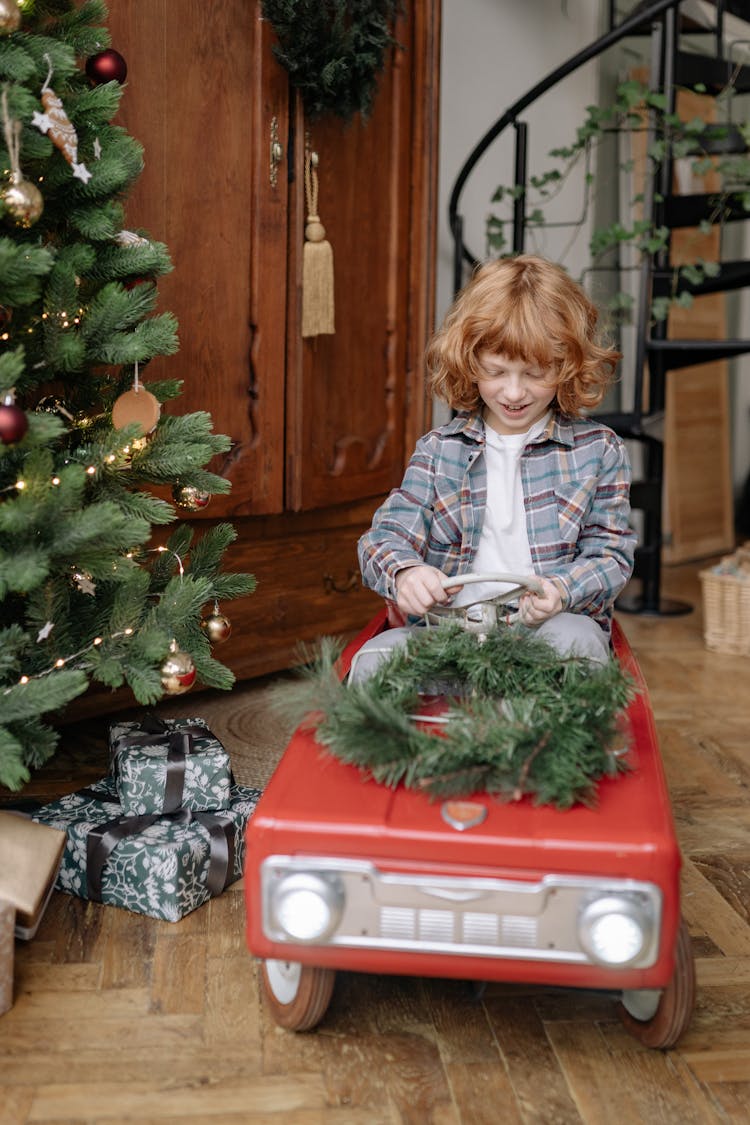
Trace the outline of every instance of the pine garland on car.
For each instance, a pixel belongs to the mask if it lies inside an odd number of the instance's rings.
[[[385,52],[397,42],[392,34],[391,25],[400,9],[400,0],[263,0],[263,15],[273,27],[278,39],[273,53],[289,73],[291,84],[300,91],[308,117],[313,120],[329,112],[347,120],[359,111],[365,119],[371,111],[378,75],[383,69]]]
[[[601,666],[579,657],[562,658],[543,639],[505,627],[494,631],[483,641],[456,626],[417,630],[404,647],[393,652],[365,684],[342,684],[336,671],[337,644],[327,639],[303,672],[298,707],[309,712],[306,722],[314,726],[317,740],[341,760],[359,767],[366,775],[392,788],[400,783],[438,797],[458,797],[485,791],[507,801],[530,795],[536,803],[566,808],[578,803],[594,804],[598,779],[628,769],[622,753],[628,746],[621,713],[635,693],[633,683],[615,659]],[[413,718],[426,694],[445,695],[449,703],[446,723],[419,723]]]

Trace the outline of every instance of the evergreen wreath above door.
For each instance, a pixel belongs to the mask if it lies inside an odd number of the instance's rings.
[[[333,114],[348,121],[358,112],[365,118],[369,116],[375,94],[378,74],[383,70],[386,51],[397,42],[392,33],[392,26],[401,7],[399,0],[262,0],[263,17],[272,25],[278,39],[274,54],[289,73],[291,84],[300,91],[308,119],[313,120],[327,114]]]

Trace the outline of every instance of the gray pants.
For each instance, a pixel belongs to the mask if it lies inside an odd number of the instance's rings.
[[[595,662],[606,663],[610,656],[609,640],[603,629],[591,618],[583,614],[561,613],[548,619],[530,631],[547,641],[561,656],[574,655],[585,657]],[[404,645],[414,629],[424,626],[392,628],[366,642],[355,655],[350,669],[349,683],[363,683],[371,676],[382,661],[386,659],[394,648]],[[515,628],[525,628],[522,626],[509,626]]]

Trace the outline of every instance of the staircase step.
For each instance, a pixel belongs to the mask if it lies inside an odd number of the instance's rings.
[[[629,412],[604,412],[593,415],[593,420],[609,427],[622,437],[631,438],[640,438],[642,434],[641,416]]]
[[[729,60],[685,52],[677,51],[675,63],[675,81],[677,85],[692,87],[701,84],[705,86],[708,93],[717,94],[725,88],[731,79],[733,88],[739,93],[750,93],[750,66],[740,66]]]
[[[738,260],[720,263],[720,273],[714,277],[707,277],[700,283],[690,282],[682,276],[677,277],[676,294],[687,292],[695,296],[718,292],[725,292],[750,286],[750,261]],[[679,267],[666,271],[655,271],[653,277],[653,295],[662,297],[671,294],[674,282],[674,274]]]
[[[736,125],[724,124],[709,124],[699,135],[696,139],[695,146],[690,149],[688,155],[692,156],[707,155],[720,155],[741,154],[748,151],[748,145],[741,131]]]
[[[654,339],[647,341],[648,355],[658,358],[662,370],[673,370],[750,353],[750,339],[707,340],[703,339],[671,339],[665,340]]]
[[[665,198],[663,206],[664,212],[663,222],[671,229],[697,226],[704,221],[715,223],[750,220],[750,211],[745,208],[737,195],[729,195],[725,199],[715,192],[706,194],[672,195]]]

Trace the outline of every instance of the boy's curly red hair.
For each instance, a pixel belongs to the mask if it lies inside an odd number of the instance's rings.
[[[482,353],[503,354],[514,360],[536,361],[540,366],[554,366],[557,404],[562,412],[575,418],[601,403],[622,353],[596,341],[597,310],[582,288],[559,266],[538,256],[524,255],[512,258],[503,258],[481,265],[461,292],[428,347],[426,357],[433,392],[455,410],[475,410],[481,402],[476,381],[484,374],[480,361]]]

